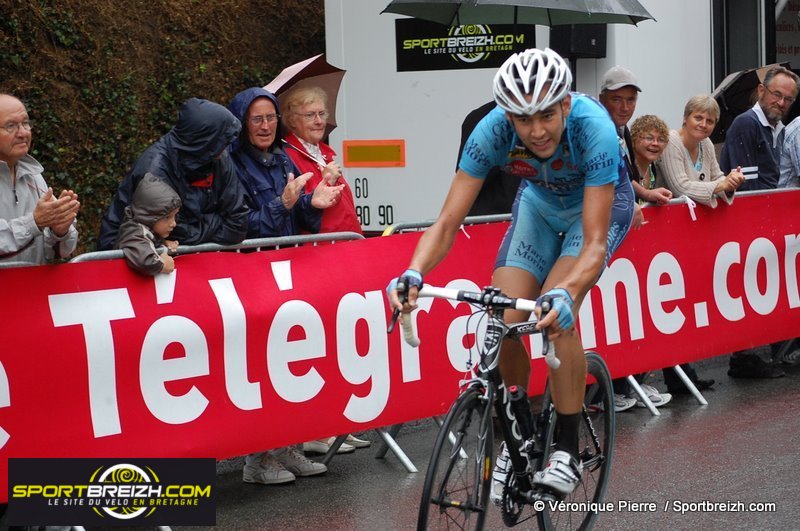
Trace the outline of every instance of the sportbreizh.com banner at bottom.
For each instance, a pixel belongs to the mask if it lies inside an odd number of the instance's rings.
[[[9,463],[9,496],[8,519],[10,525],[28,526],[35,525],[127,526],[182,525],[216,525],[215,484],[216,472],[214,459],[186,458],[121,459],[69,458],[10,458]]]

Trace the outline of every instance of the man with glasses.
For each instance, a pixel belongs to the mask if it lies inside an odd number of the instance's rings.
[[[781,120],[789,110],[796,98],[800,81],[795,73],[786,68],[778,66],[770,69],[765,76],[764,81],[758,87],[758,99],[753,107],[736,117],[727,132],[724,146],[720,156],[720,167],[725,174],[739,165],[747,180],[738,190],[765,190],[777,188],[780,176],[780,166],[785,135],[784,126]],[[794,365],[799,361],[796,353],[791,360],[782,354],[782,343],[771,344],[772,362],[764,361],[755,350],[738,351],[730,356],[728,376],[735,378],[777,378],[785,375],[780,365]]]
[[[770,69],[765,76],[764,81],[758,86],[757,101],[752,108],[736,117],[727,132],[725,141],[720,157],[720,167],[725,174],[740,166],[747,179],[741,187],[739,191],[773,189],[777,187],[780,175],[780,162],[784,139],[784,126],[781,120],[789,110],[798,93],[798,75],[784,67],[777,66]]]
[[[25,105],[17,98],[7,94],[0,94],[0,262],[18,262],[22,264],[43,264],[56,258],[65,257],[73,252],[77,243],[78,233],[74,225],[80,205],[77,194],[70,190],[63,190],[57,198],[42,177],[43,167],[29,153],[32,140],[32,127]]]
[[[314,233],[319,232],[322,210],[336,203],[342,187],[319,187],[311,194],[304,193],[304,186],[312,173],[301,174],[283,150],[278,98],[270,92],[260,87],[252,87],[235,94],[229,105],[229,109],[242,125],[242,133],[230,146],[230,154],[250,208],[248,238],[259,238],[297,235],[301,228]],[[292,483],[299,476],[303,477],[324,474],[327,470],[326,465],[306,458],[300,449],[294,446],[247,454],[243,470],[243,483],[270,485]],[[280,425],[269,429],[280,430]]]
[[[247,203],[250,209],[248,238],[259,238],[297,235],[304,231],[311,233],[319,233],[323,210],[339,202],[342,186],[321,186],[306,194],[304,187],[312,175],[308,172],[302,174],[283,149],[283,134],[279,112],[279,103],[275,95],[260,87],[247,88],[233,97],[228,107],[242,125],[242,135],[231,144],[230,152],[238,177],[244,188]]]

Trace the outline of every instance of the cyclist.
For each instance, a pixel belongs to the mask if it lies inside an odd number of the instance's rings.
[[[445,257],[489,170],[495,165],[523,178],[512,209],[512,221],[499,249],[491,283],[510,296],[542,300],[542,294],[552,297],[552,310],[536,325],[548,333],[562,364],[548,375],[557,414],[556,447],[545,469],[535,474],[533,482],[562,495],[570,494],[580,481],[582,470],[578,454],[578,432],[586,379],[586,365],[581,341],[574,325],[579,306],[630,228],[634,211],[634,195],[620,152],[615,125],[599,102],[583,94],[570,91],[572,75],[564,59],[549,49],[528,49],[509,57],[494,76],[493,89],[497,106],[478,125],[464,146],[461,161],[437,221],[422,235],[407,270],[386,287],[392,307],[408,312],[416,306],[417,293],[425,275]],[[530,358],[519,339],[506,339],[501,348],[500,369],[505,385],[528,386],[530,374]],[[510,465],[505,448],[495,467],[495,485],[503,481]],[[506,310],[505,319],[509,324],[529,319],[528,313],[517,310]],[[405,305],[400,302],[396,288],[398,281],[409,288]],[[496,487],[492,489],[492,500],[499,501],[499,494]]]

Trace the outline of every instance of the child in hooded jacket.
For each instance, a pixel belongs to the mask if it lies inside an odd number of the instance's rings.
[[[176,217],[181,205],[181,200],[177,193],[165,182],[151,173],[147,173],[136,187],[131,204],[124,208],[124,220],[119,229],[116,247],[122,250],[129,266],[139,273],[153,276],[161,272],[168,273],[174,270],[174,260],[167,252],[158,253],[157,248],[164,245],[173,253],[178,247],[178,241],[167,239],[176,225]]]

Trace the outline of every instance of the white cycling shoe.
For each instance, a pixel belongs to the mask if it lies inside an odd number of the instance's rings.
[[[544,486],[562,495],[567,495],[573,492],[580,482],[582,473],[582,464],[572,457],[568,452],[559,450],[552,453],[549,458],[548,463],[544,470],[535,473],[533,479],[534,484]]]

